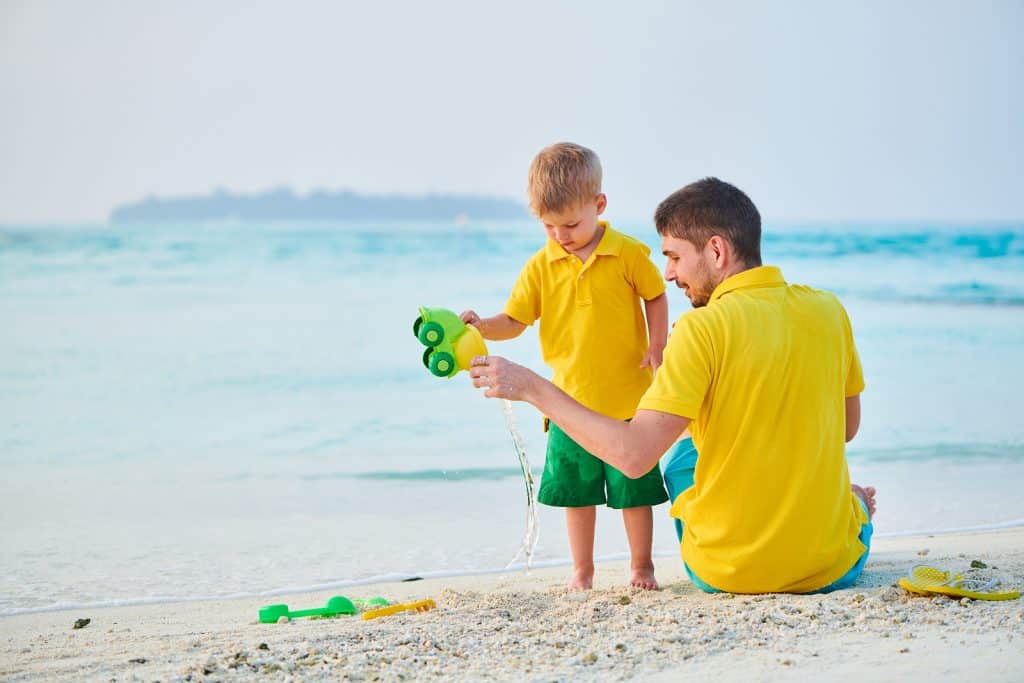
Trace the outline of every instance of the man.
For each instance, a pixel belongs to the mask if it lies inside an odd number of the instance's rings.
[[[477,357],[471,370],[474,386],[487,388],[486,396],[529,401],[591,453],[631,477],[643,476],[688,427],[699,454],[691,485],[674,498],[670,514],[683,522],[681,553],[693,583],[704,590],[747,593],[828,591],[853,584],[867,559],[875,490],[850,485],[844,450],[858,430],[863,377],[847,314],[833,294],[785,283],[778,268],[760,265],[760,215],[751,200],[736,187],[712,177],[684,187],[661,203],[654,217],[667,261],[665,278],[684,290],[695,309],[680,317],[670,337],[663,363],[631,422],[626,423],[591,412],[535,373],[499,357]]]

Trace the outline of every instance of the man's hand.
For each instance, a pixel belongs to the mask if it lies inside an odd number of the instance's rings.
[[[498,356],[478,356],[473,358],[470,372],[474,387],[486,389],[484,396],[491,398],[501,398],[520,401],[528,401],[529,391],[533,388],[534,380],[539,378],[536,374],[524,367]]]

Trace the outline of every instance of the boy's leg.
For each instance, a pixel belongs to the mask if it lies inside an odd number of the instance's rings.
[[[656,463],[647,474],[637,479],[630,479],[609,465],[605,465],[605,478],[608,491],[608,506],[623,511],[623,519],[629,541],[631,553],[631,585],[643,589],[652,590],[657,589],[658,585],[654,577],[654,569],[651,557],[653,529],[653,517],[652,506],[665,502],[669,498],[663,483],[660,467]]]
[[[549,423],[548,440],[544,469],[538,494],[538,502],[550,506],[566,508],[566,520],[569,542],[574,565],[574,571],[568,585],[572,589],[591,589],[594,571],[593,551],[596,517],[596,506],[606,501],[603,463],[580,447],[554,423]]]
[[[631,562],[631,585],[645,590],[656,590],[658,585],[654,575],[654,567],[652,557],[653,527],[653,515],[652,508],[648,506],[630,507],[622,510],[624,524],[630,548]]]
[[[568,586],[571,590],[588,590],[592,588],[594,571],[593,553],[596,519],[596,506],[572,507],[566,508],[566,521],[569,541],[573,562],[574,570]]]

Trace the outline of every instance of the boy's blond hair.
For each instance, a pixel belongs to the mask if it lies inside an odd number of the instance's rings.
[[[534,158],[529,169],[527,189],[530,209],[537,216],[572,209],[584,202],[593,200],[601,191],[602,171],[599,157],[591,150],[578,144],[562,142],[544,148]]]

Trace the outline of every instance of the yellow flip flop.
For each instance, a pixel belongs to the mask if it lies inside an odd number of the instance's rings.
[[[912,568],[908,576],[899,579],[898,584],[907,591],[915,594],[928,596],[941,594],[952,597],[967,597],[972,599],[996,601],[1017,599],[1021,596],[1019,591],[997,591],[1002,582],[998,579],[986,580],[965,578],[960,574],[953,575],[948,571],[926,565],[917,565]]]
[[[1000,579],[993,579],[988,581],[977,579],[961,579],[950,580],[946,585],[939,586],[929,589],[933,592],[953,597],[965,597],[976,600],[1000,601],[1017,599],[1021,596],[1019,591],[1011,590],[998,590],[1001,584]]]
[[[945,586],[951,582],[962,578],[961,574],[953,575],[949,571],[926,565],[917,565],[911,568],[908,576],[900,578],[897,582],[899,586],[912,593],[925,596],[932,595],[935,588]]]

